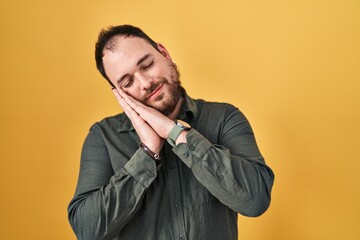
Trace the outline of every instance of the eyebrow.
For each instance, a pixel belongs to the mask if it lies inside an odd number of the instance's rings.
[[[147,54],[142,57],[137,61],[136,66],[138,66],[152,55],[149,53]],[[117,81],[117,83],[119,83],[130,74],[124,74],[124,75],[120,77]]]
[[[149,58],[151,54],[149,53],[145,55],[140,59],[139,60],[137,63],[137,67],[138,66],[144,61],[148,58]]]

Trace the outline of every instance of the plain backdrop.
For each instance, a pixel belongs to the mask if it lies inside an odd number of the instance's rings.
[[[239,239],[256,240],[298,240],[339,239],[360,240],[360,172],[360,0],[308,0],[298,1],[273,0],[190,0],[174,1],[156,0],[150,1],[118,0],[97,1],[93,0],[42,0],[20,1],[0,0],[0,110],[0,240],[30,239],[63,240],[76,239],[67,220],[67,206],[73,195],[77,180],[81,147],[90,126],[95,122],[121,111],[106,82],[96,70],[94,58],[94,44],[100,29],[109,25],[130,24],[138,26],[166,47],[181,71],[183,84],[191,97],[215,101],[224,101],[234,104],[247,116],[253,127],[259,147],[276,176],[271,207],[265,214],[258,218],[239,217]]]

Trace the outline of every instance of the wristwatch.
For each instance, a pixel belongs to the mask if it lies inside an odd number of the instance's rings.
[[[171,131],[167,139],[168,143],[172,146],[175,146],[176,141],[179,136],[180,135],[182,131],[186,130],[190,130],[191,128],[191,126],[187,123],[181,120],[175,120],[173,129]]]

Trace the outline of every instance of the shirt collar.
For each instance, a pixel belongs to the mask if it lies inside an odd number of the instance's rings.
[[[134,128],[130,120],[126,115],[125,113],[123,113],[116,115],[114,118],[117,120],[115,124],[116,124],[116,128],[118,132],[125,132],[134,130]]]
[[[179,119],[186,121],[192,121],[196,118],[198,109],[197,110],[197,106],[195,100],[188,96],[184,88],[183,91],[183,95],[184,99],[178,118]]]
[[[179,119],[186,121],[192,121],[196,118],[198,110],[195,100],[188,96],[185,90],[185,89],[182,88],[183,95],[184,99],[178,118]],[[115,116],[113,117],[117,120],[116,123],[116,128],[118,132],[125,132],[134,130],[134,128],[129,118],[123,113],[122,113]]]

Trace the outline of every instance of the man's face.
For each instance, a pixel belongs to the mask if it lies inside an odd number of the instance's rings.
[[[158,110],[165,115],[169,115],[174,109],[181,96],[181,90],[179,78],[179,74],[176,67],[166,49],[161,44],[158,51],[143,39],[136,37],[116,37],[114,46],[111,50],[104,48],[103,62],[105,71],[109,79],[116,87],[121,89],[131,96],[145,104]]]

